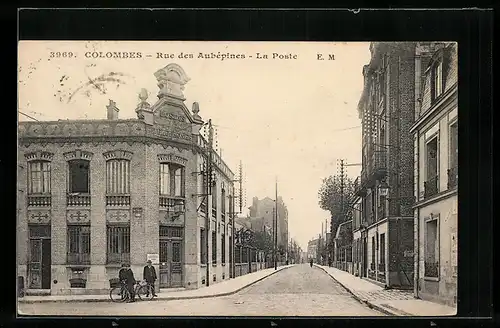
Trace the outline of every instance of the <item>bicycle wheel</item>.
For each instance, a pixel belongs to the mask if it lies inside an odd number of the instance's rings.
[[[110,290],[110,297],[113,302],[121,303],[126,301],[128,298],[128,292],[126,289],[119,287],[115,287]]]
[[[138,287],[137,294],[140,300],[149,300],[153,299],[153,292],[151,286],[147,285]]]

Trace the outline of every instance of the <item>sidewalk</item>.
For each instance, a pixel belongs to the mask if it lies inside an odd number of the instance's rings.
[[[413,298],[413,291],[391,290],[387,290],[366,280],[355,276],[345,271],[330,267],[317,265],[317,267],[322,269],[338,282],[355,297],[359,301],[379,311],[392,316],[452,316],[456,314],[456,308],[445,306],[440,304]]]
[[[294,266],[292,265],[278,267],[276,271],[272,268],[262,270],[234,278],[235,279],[229,279],[219,283],[213,284],[208,287],[202,287],[198,289],[190,290],[185,290],[165,291],[165,290],[158,292],[158,296],[152,300],[175,300],[201,298],[216,297],[230,295],[236,293],[245,288],[256,283],[273,274],[282,270]],[[21,303],[35,303],[58,302],[112,302],[108,294],[104,295],[64,295],[42,296],[26,296],[17,300]]]

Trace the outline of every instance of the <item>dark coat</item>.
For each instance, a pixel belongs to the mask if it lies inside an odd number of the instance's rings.
[[[129,268],[124,270],[124,276],[126,284],[131,285],[135,284],[136,282],[135,278],[134,277],[133,271]]]
[[[147,265],[144,267],[143,274],[143,279],[147,281],[149,283],[154,283],[157,278],[156,273],[154,266],[150,266],[152,267],[150,269]]]
[[[127,268],[121,268],[119,271],[119,280],[122,281],[126,281],[126,274]]]

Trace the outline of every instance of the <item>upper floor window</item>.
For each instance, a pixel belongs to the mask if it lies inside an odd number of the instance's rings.
[[[449,159],[450,157],[449,166],[451,168],[456,168],[458,165],[458,122],[454,122],[454,123],[450,125],[450,130]]]
[[[51,176],[51,163],[47,161],[34,161],[28,163],[28,194],[49,194],[51,191],[51,186],[50,182]]]
[[[183,166],[175,164],[169,163],[160,163],[160,195],[167,195],[171,196],[184,197],[185,189],[184,185],[185,177],[185,170]]]
[[[222,186],[221,193],[221,213],[223,217],[225,217],[226,211],[226,194],[224,186]]]
[[[78,159],[68,161],[68,172],[69,170],[68,178],[69,188],[69,193],[90,193],[90,177],[89,173],[90,169],[88,160]]]
[[[215,217],[216,217],[217,209],[217,188],[215,182],[212,188],[212,194],[211,192],[212,201],[212,216]]]
[[[443,93],[443,88],[444,84],[443,75],[442,62],[441,60],[437,62],[436,62],[432,68],[432,98],[433,100],[437,98]]]
[[[458,122],[456,121],[449,126],[449,157],[448,180],[448,187],[449,189],[457,186],[458,180]]]
[[[113,159],[106,162],[106,190],[108,194],[130,194],[130,161],[123,159]]]
[[[439,169],[438,160],[439,150],[438,137],[436,136],[426,143],[426,180],[424,183],[424,198],[431,197],[439,192]]]

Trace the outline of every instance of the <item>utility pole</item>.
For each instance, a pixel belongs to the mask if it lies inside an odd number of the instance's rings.
[[[211,225],[209,212],[208,207],[209,202],[207,197],[212,194],[213,174],[213,136],[214,132],[212,124],[211,119],[209,119],[208,124],[209,128],[208,145],[208,161],[205,174],[207,175],[206,178],[206,201],[207,199],[206,206],[205,220],[206,230],[205,228],[206,236],[206,261],[206,286],[208,287],[210,284],[210,268],[211,264],[209,261],[210,257],[209,252],[209,244],[210,231]]]
[[[230,196],[232,201],[231,204],[232,231],[232,246],[231,244],[232,250],[232,278],[235,278],[235,245],[236,241],[235,234],[235,220],[237,212],[235,212],[235,204],[234,199],[235,201],[236,196]],[[243,193],[242,191],[243,181],[243,175],[242,164],[240,160],[238,174],[238,178],[232,182],[239,182],[239,212],[237,213],[242,214],[242,205],[243,201],[242,197]]]

